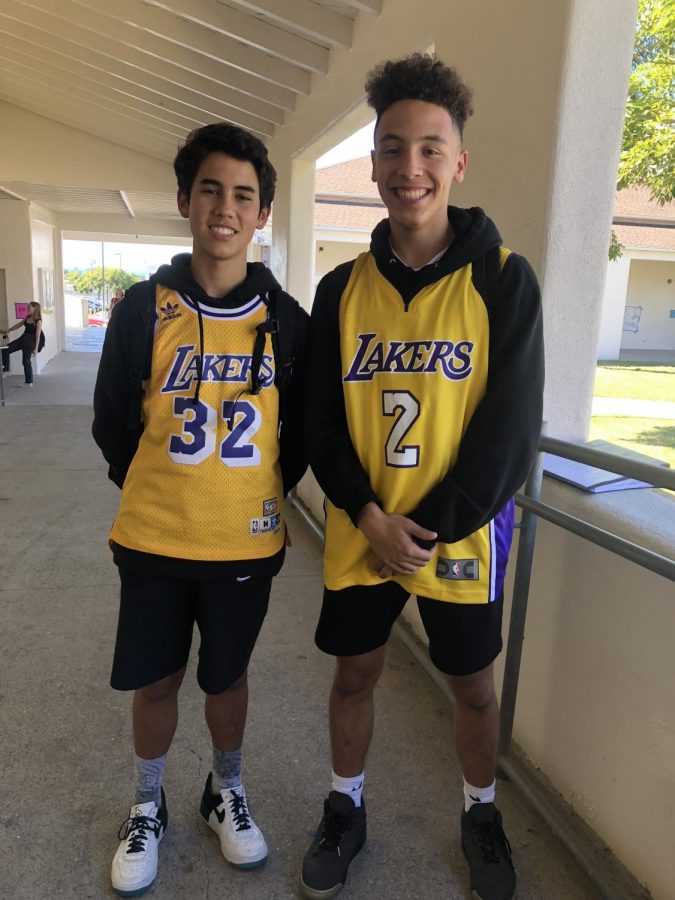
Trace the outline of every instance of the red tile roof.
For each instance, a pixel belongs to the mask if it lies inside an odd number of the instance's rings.
[[[654,250],[675,251],[675,227],[657,227],[622,225],[615,224],[613,228],[616,235],[621,244],[628,249],[641,249]]]
[[[327,167],[316,171],[316,186],[315,223],[317,227],[328,228],[372,230],[379,221],[386,217],[386,209],[380,200],[376,185],[371,181],[371,159],[367,156]],[[620,242],[627,248],[634,249],[675,250],[675,201],[661,206],[650,198],[649,188],[626,188],[616,194],[614,230]],[[371,197],[380,203],[376,208],[347,202],[351,197]],[[653,227],[638,224],[645,220],[649,222],[655,220],[663,221],[666,227]],[[332,199],[346,202],[325,202],[328,197]],[[625,224],[617,224],[616,219]]]
[[[317,170],[316,175],[316,194],[335,193],[363,195],[367,195],[380,199],[376,185],[371,179],[372,167],[370,157],[366,156]]]
[[[670,219],[675,226],[675,202],[666,203],[662,206],[655,201],[650,200],[650,189],[646,187],[638,187],[636,188],[627,188],[617,193],[614,213],[615,217],[627,218]]]

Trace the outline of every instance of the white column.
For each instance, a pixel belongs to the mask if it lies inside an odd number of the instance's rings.
[[[573,439],[586,438],[590,414],[603,295],[608,262],[608,251],[619,154],[636,19],[636,0],[577,0],[571,8],[556,126],[556,142],[542,270],[547,354],[547,383],[545,410],[549,433]]]
[[[315,263],[314,236],[314,202],[315,166],[313,161],[287,158],[273,161],[278,174],[278,185],[273,208],[272,270],[284,288],[297,299],[304,308],[310,310],[313,297],[313,279]]]

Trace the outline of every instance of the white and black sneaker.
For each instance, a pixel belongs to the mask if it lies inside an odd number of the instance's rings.
[[[223,855],[230,864],[239,869],[254,869],[264,865],[268,855],[268,849],[263,835],[253,820],[248,810],[244,786],[230,789],[226,788],[214,795],[212,791],[212,773],[209,773],[206,783],[200,807],[200,813],[211,829],[218,835]]]
[[[159,810],[153,801],[132,806],[129,817],[119,829],[118,836],[121,842],[114,856],[111,869],[112,888],[121,897],[138,897],[151,887],[156,877],[158,865],[158,846],[165,833],[168,821],[166,799],[162,788],[161,793],[161,806]]]

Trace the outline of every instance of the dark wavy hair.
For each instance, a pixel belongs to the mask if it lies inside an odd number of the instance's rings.
[[[368,104],[375,110],[377,117],[376,128],[383,113],[396,101],[409,99],[424,101],[446,108],[462,137],[466,120],[473,113],[472,92],[454,69],[444,64],[434,55],[415,53],[400,59],[383,61],[368,74],[365,86]]]
[[[215,152],[223,153],[237,160],[251,162],[258,176],[261,208],[270,207],[274,198],[276,182],[276,172],[268,157],[267,149],[261,140],[242,128],[223,122],[218,122],[201,127],[190,132],[185,143],[178,152],[173,163],[179,189],[188,200],[200,165],[208,155]]]

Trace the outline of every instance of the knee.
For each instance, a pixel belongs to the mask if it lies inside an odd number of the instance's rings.
[[[333,687],[334,694],[340,699],[364,699],[370,696],[373,692],[381,673],[381,665],[371,665],[365,666],[341,662],[338,664]]]
[[[161,704],[176,698],[182,681],[185,670],[183,668],[180,672],[175,673],[160,680],[135,691],[135,701],[139,703],[151,705]]]
[[[496,697],[492,678],[476,678],[472,675],[465,678],[450,678],[450,686],[456,703],[478,713],[484,712],[496,703]]]

